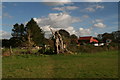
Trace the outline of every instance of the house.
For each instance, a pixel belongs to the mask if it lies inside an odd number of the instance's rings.
[[[98,40],[91,36],[86,36],[84,37],[79,37],[78,42],[78,44],[85,44],[94,43],[98,43]]]

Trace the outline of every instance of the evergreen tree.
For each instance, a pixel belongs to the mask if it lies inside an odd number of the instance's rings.
[[[12,33],[11,34],[13,37],[10,38],[11,46],[16,47],[20,46],[23,42],[24,41],[26,40],[24,38],[25,36],[24,37],[25,33],[24,25],[23,24],[19,25],[17,22],[15,25],[13,25]]]
[[[13,24],[12,34],[10,34],[14,37],[19,37],[19,24],[17,22],[14,26]]]
[[[14,26],[12,30],[12,36],[17,38],[22,37],[23,37],[25,33],[24,26],[23,24],[19,25],[17,22],[15,25],[12,26]]]
[[[42,30],[37,24],[34,20],[33,17],[27,24],[25,28],[27,36],[27,37],[29,44],[34,45],[39,45],[43,44],[44,40],[44,32]]]
[[[69,37],[71,38],[70,41],[71,39],[71,44],[75,44],[76,46],[78,38],[75,34],[73,34]]]

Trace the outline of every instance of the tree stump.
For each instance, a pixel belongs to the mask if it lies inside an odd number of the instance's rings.
[[[54,39],[54,45],[55,51],[53,51],[57,54],[63,53],[67,53],[71,54],[72,53],[73,54],[71,51],[67,50],[66,45],[63,41],[62,37],[59,32],[59,31],[52,32],[54,31],[50,28],[51,31],[53,35]]]

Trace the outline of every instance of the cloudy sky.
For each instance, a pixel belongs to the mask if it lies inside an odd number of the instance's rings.
[[[118,3],[116,2],[56,2],[58,3],[54,2],[3,2],[1,8],[2,6],[2,16],[0,16],[0,17],[2,20],[2,25],[0,25],[3,28],[0,31],[2,34],[3,38],[10,38],[10,36],[11,30],[14,24],[17,23],[21,24],[22,23],[26,24],[32,17],[44,31],[46,33],[46,37],[49,37],[50,33],[49,27],[52,27],[53,30],[65,29],[66,30],[71,34],[75,34],[78,36],[95,36],[102,33],[115,31],[118,30]],[[1,37],[1,33],[0,35]]]

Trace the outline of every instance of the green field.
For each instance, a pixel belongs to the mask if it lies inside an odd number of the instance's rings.
[[[74,55],[47,55],[43,56],[29,55],[21,55],[17,56],[17,55],[7,57],[3,57],[2,62],[3,62],[3,66],[2,67],[3,73],[2,73],[3,78],[118,78],[118,51],[108,51],[104,52],[100,52],[92,54],[83,53]]]

